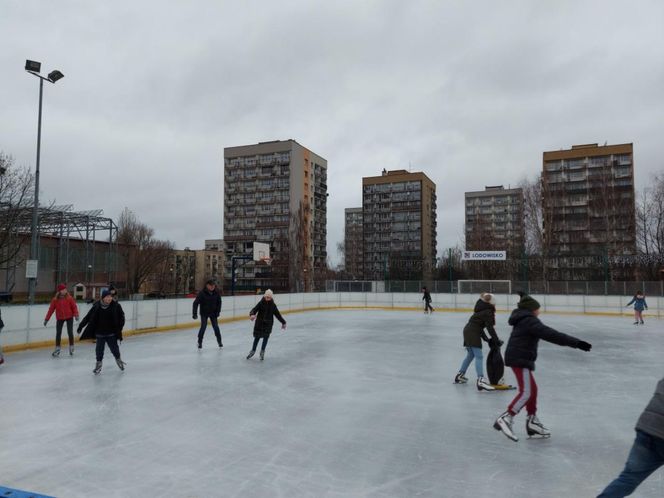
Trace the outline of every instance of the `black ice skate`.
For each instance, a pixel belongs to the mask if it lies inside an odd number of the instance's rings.
[[[53,357],[59,357],[60,353],[60,347],[56,347],[52,354]]]
[[[551,435],[550,431],[546,428],[543,425],[539,420],[536,415],[528,415],[526,422],[526,430],[529,438],[549,438]]]
[[[251,359],[255,354],[255,350],[251,350],[247,356],[246,359]]]
[[[198,349],[202,349],[202,343],[200,342],[198,342],[197,347]]]
[[[96,375],[100,373],[102,368],[102,363],[101,361],[97,361],[96,364],[95,369],[94,367],[93,373]]]
[[[463,373],[459,372],[460,373],[457,373],[454,379],[454,383],[457,384],[463,384],[467,383],[468,379],[465,377]]]
[[[260,355],[260,360],[263,361],[265,356],[265,350],[261,350]]]
[[[642,324],[643,326],[644,322],[643,320],[642,320],[640,320],[640,324]]]
[[[121,360],[121,358],[116,358],[116,362],[120,370],[124,371],[126,363]]]
[[[506,411],[500,416],[496,420],[493,425],[494,429],[501,431],[512,441],[516,442],[519,440],[512,431],[513,419],[512,415]]]
[[[218,342],[218,346],[219,348],[223,348],[223,344],[222,342]]]
[[[640,322],[636,321],[632,324],[634,325],[638,325],[639,323]]]

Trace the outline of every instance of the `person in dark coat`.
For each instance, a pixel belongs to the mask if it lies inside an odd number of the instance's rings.
[[[616,498],[630,495],[647,477],[664,464],[664,377],[658,383],[654,394],[644,411],[640,416],[635,427],[636,437],[624,468],[620,475],[608,485],[598,498]]]
[[[113,300],[113,297],[109,290],[103,290],[101,300],[95,303],[90,311],[81,322],[77,330],[80,334],[84,326],[86,328],[80,339],[92,338],[96,338],[96,363],[93,373],[98,374],[101,372],[105,346],[107,344],[116,361],[119,368],[123,371],[126,364],[122,361],[118,343],[123,340],[122,331],[125,324],[125,316],[122,307],[118,302]]]
[[[482,293],[474,307],[474,311],[463,331],[464,344],[467,354],[454,380],[455,384],[466,383],[468,379],[464,376],[471,362],[475,359],[475,365],[477,376],[477,381],[476,385],[478,390],[494,390],[490,383],[484,378],[483,363],[482,340],[488,341],[489,340],[484,331],[487,330],[493,339],[500,341],[495,330],[495,300],[493,295],[489,293]]]
[[[511,367],[517,379],[518,385],[518,392],[504,413],[498,417],[494,424],[494,428],[503,432],[506,436],[514,441],[518,441],[512,430],[513,417],[525,406],[528,414],[526,425],[527,435],[532,436],[550,437],[550,432],[542,424],[537,417],[537,400],[538,390],[533,374],[537,357],[538,344],[540,339],[555,344],[580,349],[587,352],[592,348],[591,344],[569,335],[557,331],[543,324],[538,318],[540,311],[540,304],[535,299],[528,295],[520,292],[521,299],[507,322],[514,327],[505,351],[505,365]]]
[[[431,303],[432,299],[429,291],[426,286],[422,288],[423,295],[422,300],[426,301],[425,302],[424,312],[425,314],[433,312],[435,310],[431,307]]]
[[[286,328],[286,322],[281,315],[273,298],[273,293],[269,288],[265,293],[263,297],[249,313],[250,319],[255,322],[253,333],[254,340],[252,348],[246,359],[253,358],[259,342],[261,338],[263,339],[261,347],[260,360],[264,360],[265,351],[269,337],[272,331],[273,324],[275,316],[281,323],[284,331]]]
[[[220,315],[222,303],[220,294],[213,279],[208,280],[204,289],[199,292],[193,303],[192,319],[196,320],[198,316],[198,309],[200,305],[200,313],[201,325],[198,334],[198,349],[202,349],[202,343],[205,332],[207,328],[208,318],[212,325],[217,341],[219,349],[223,347],[222,339],[220,329],[218,323],[218,318]]]
[[[2,351],[2,347],[0,344],[0,365],[4,363],[4,359]],[[4,329],[4,323],[2,320],[1,309],[0,311],[0,332],[1,334],[3,327]]]

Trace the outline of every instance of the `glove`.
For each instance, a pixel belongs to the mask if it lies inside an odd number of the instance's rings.
[[[79,326],[77,329],[77,334],[80,334],[82,330],[81,326],[80,328]]]
[[[46,328],[48,321],[47,320],[44,320],[43,324]]]
[[[195,314],[193,314],[192,317],[192,319],[197,320],[198,318],[199,317]]]
[[[577,348],[582,350],[586,352],[588,352],[591,350],[592,346],[590,343],[583,341],[579,341],[577,347]]]
[[[285,330],[286,328],[286,323],[282,324],[282,330]]]
[[[250,315],[250,320],[253,321],[256,319],[256,315]]]
[[[79,322],[79,318],[77,315],[75,318],[76,323],[77,322]]]
[[[504,343],[504,341],[499,339],[498,342],[498,346],[501,347],[502,347],[502,346]]]

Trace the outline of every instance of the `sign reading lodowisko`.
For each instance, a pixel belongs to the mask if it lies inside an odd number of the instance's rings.
[[[506,251],[462,251],[462,260],[506,260]]]

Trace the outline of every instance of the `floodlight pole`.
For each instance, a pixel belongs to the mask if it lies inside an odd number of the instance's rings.
[[[38,236],[37,232],[38,222],[39,200],[40,159],[41,139],[42,109],[43,97],[43,78],[39,76],[39,97],[38,120],[38,130],[37,143],[36,164],[34,190],[34,200],[31,227],[31,240],[30,259],[34,260],[38,258]],[[30,305],[34,304],[36,281],[36,277],[30,277],[28,284],[28,301]]]
[[[33,61],[27,60],[25,68],[27,72],[39,78],[40,82],[39,93],[38,127],[36,163],[34,191],[34,200],[31,227],[31,238],[30,259],[34,261],[38,258],[38,232],[39,198],[40,160],[41,138],[42,114],[43,92],[43,84],[45,80],[51,83],[54,83],[65,76],[58,70],[53,71],[46,77],[39,74],[41,67],[41,63]],[[28,300],[29,304],[34,304],[37,275],[28,279]]]

